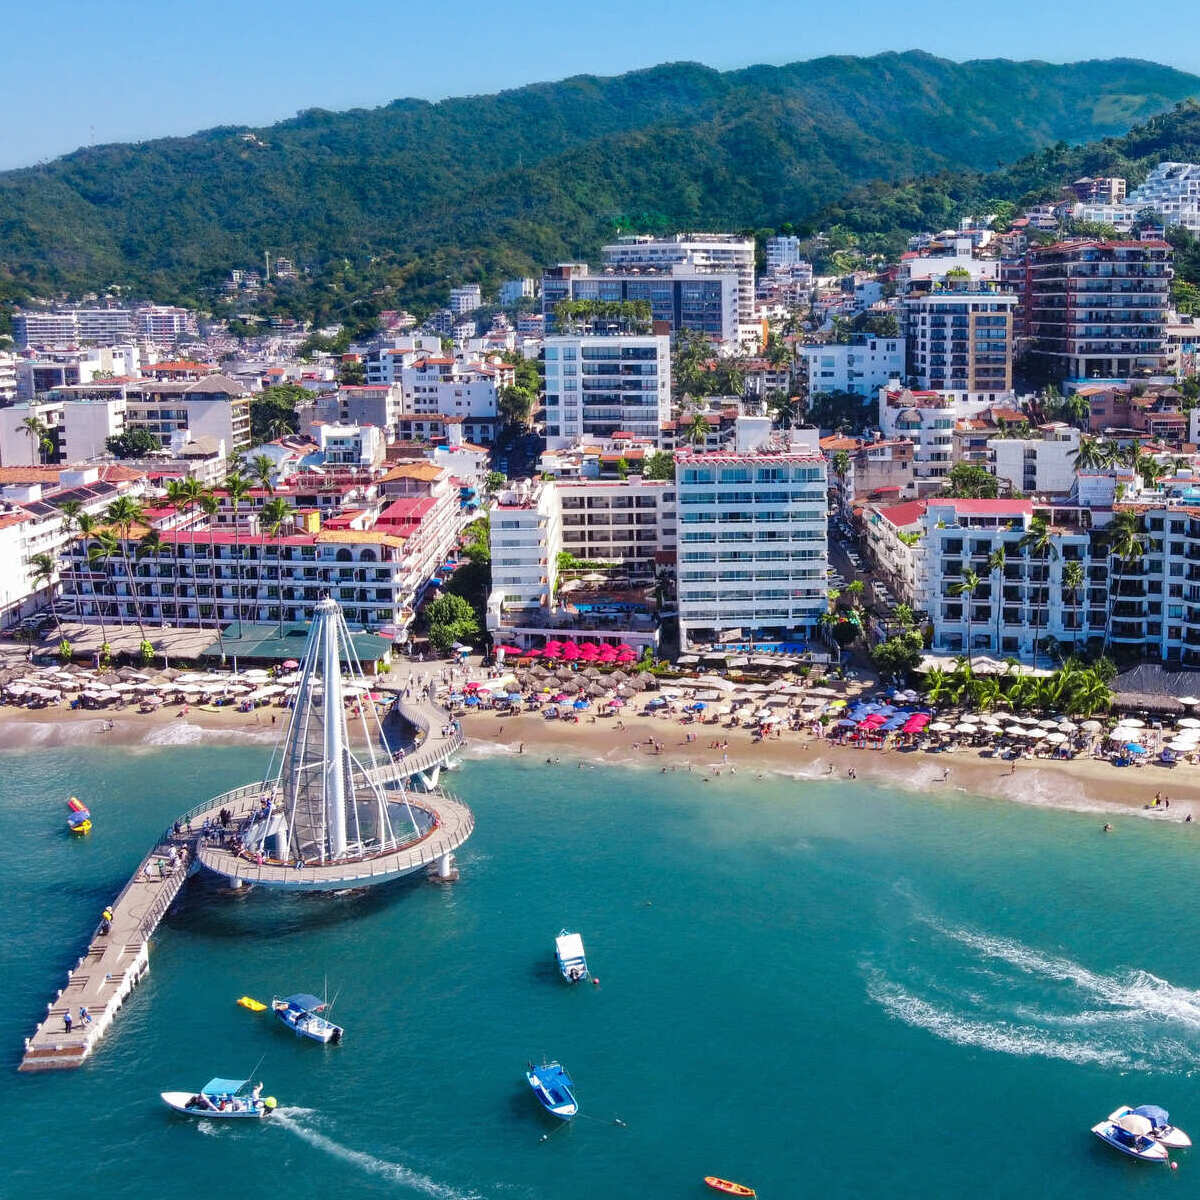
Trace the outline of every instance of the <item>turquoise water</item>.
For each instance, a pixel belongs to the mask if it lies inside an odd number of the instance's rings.
[[[466,1197],[626,1196],[703,1197],[706,1172],[749,1182],[768,1200],[800,1196],[1134,1196],[1165,1185],[1165,1171],[1120,1159],[1086,1132],[1117,1103],[1159,1102],[1200,1136],[1200,933],[1194,905],[1199,828],[1122,816],[1106,837],[1101,816],[845,783],[736,779],[541,764],[499,756],[470,762],[449,778],[479,817],[454,888],[408,883],[372,896],[309,900],[227,895],[193,881],[152,948],[152,969],[91,1061],[79,1072],[18,1076],[19,1047],[81,948],[83,935],[160,827],[195,800],[252,776],[267,757],[261,748],[49,749],[0,755],[0,853],[7,885],[0,923],[6,1002],[0,1009],[0,1091],[11,1149],[0,1161],[0,1196],[79,1194],[126,1198],[188,1193]],[[278,1120],[254,1126],[173,1118],[156,1093],[250,1070],[262,1055],[259,1074],[282,1105]],[[340,1048],[300,1043],[234,998],[322,988],[326,975],[348,1038]],[[561,1128],[544,1120],[521,1077],[527,1059],[558,1056],[574,1075],[586,1118]],[[563,924],[582,930],[598,986],[565,987],[554,974],[553,938]],[[74,791],[91,803],[97,831],[79,842],[65,836],[63,798]],[[1177,1182],[1195,1194],[1200,1152],[1181,1152]]]

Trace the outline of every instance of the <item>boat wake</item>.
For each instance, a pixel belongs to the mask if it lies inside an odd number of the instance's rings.
[[[439,1200],[482,1200],[478,1193],[461,1191],[438,1182],[402,1164],[379,1158],[373,1155],[347,1147],[304,1123],[303,1117],[310,1114],[312,1110],[293,1108],[280,1108],[274,1113],[272,1119],[274,1123],[288,1130],[310,1145],[334,1157],[351,1164],[370,1174],[389,1180]]]
[[[864,963],[869,997],[892,1017],[950,1042],[1020,1056],[1049,1058],[1126,1070],[1163,1070],[1191,1074],[1200,1062],[1200,990],[1181,987],[1140,968],[1121,969],[1108,973],[1093,970],[1066,957],[1039,951],[1012,939],[946,925],[925,917],[921,923],[935,934],[929,946],[910,943],[902,970],[890,975],[874,963]],[[927,952],[936,966],[922,967]]]

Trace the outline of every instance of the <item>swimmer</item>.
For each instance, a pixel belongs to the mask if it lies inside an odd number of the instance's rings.
[[[1103,832],[1108,833],[1113,831],[1113,827],[1111,823],[1105,823],[1103,827]]]

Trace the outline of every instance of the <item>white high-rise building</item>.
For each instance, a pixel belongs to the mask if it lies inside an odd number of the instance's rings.
[[[1162,162],[1155,167],[1140,187],[1129,193],[1124,203],[1087,201],[1074,206],[1073,214],[1077,219],[1103,222],[1114,225],[1118,230],[1128,230],[1144,210],[1153,210],[1166,226],[1180,225],[1194,233],[1200,233],[1200,163]]]
[[[473,312],[482,306],[482,296],[480,284],[470,284],[451,288],[449,309],[454,316],[461,316]]]
[[[781,235],[766,239],[765,253],[767,270],[773,272],[798,266],[803,261],[801,255],[801,240],[794,236]]]
[[[499,293],[499,302],[501,307],[506,308],[517,304],[521,299],[534,297],[536,293],[536,279],[529,277],[503,281],[500,286]]]
[[[851,393],[864,396],[873,396],[892,379],[901,378],[905,369],[905,341],[898,337],[887,338],[861,334],[848,344],[801,345],[796,348],[797,359],[806,365],[809,396],[831,392]]]
[[[709,642],[738,633],[748,641],[803,642],[813,633],[826,606],[827,552],[827,467],[821,453],[805,448],[784,448],[772,442],[768,418],[741,418],[733,451],[708,453],[676,452],[676,494],[678,518],[678,590],[680,638],[683,645]]]
[[[659,440],[663,423],[670,420],[670,339],[666,335],[586,334],[547,337],[545,344],[545,428],[548,447],[555,450],[585,435],[607,437],[619,431]]]

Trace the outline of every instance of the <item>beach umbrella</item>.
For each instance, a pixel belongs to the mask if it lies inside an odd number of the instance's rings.
[[[473,694],[467,696],[465,700],[466,705],[471,706],[478,706],[480,702],[479,696]]]
[[[1057,726],[1057,728],[1060,732],[1067,733],[1073,733],[1078,731],[1079,727],[1073,722],[1069,720],[1061,721]]]
[[[1130,742],[1124,746],[1125,752],[1139,756],[1149,753],[1146,748],[1138,743]]]
[[[1006,736],[1016,737],[1020,737],[1024,736],[1026,731],[1023,726],[1017,725],[1011,725],[1003,731]]]
[[[1122,718],[1119,722],[1119,726],[1135,729],[1139,729],[1144,728],[1145,722],[1136,718]]]
[[[928,727],[931,732],[952,732],[954,727],[947,722],[941,721],[931,723]]]
[[[284,670],[296,670],[300,665],[298,661],[294,659],[287,659],[281,665]]]
[[[1066,735],[1057,731],[1050,731],[1045,736],[1045,740],[1054,744],[1063,744],[1068,740]]]
[[[577,711],[586,710],[589,706],[589,700],[582,698],[574,700],[572,708]]]
[[[1037,723],[1042,727],[1048,729],[1056,729],[1059,723],[1057,718],[1045,718]]]
[[[623,708],[625,703],[621,698],[614,697],[607,702],[607,706],[611,708]]]
[[[1184,718],[1176,722],[1180,728],[1200,730],[1200,719],[1192,718]]]
[[[1082,731],[1091,733],[1100,732],[1103,728],[1102,723],[1096,720],[1086,720],[1079,726]]]
[[[1200,704],[1200,698],[1194,697],[1190,695],[1178,698],[1180,703],[1189,706]]]
[[[968,735],[973,735],[979,732],[978,726],[967,722],[963,722],[955,726],[953,731],[957,733]]]

